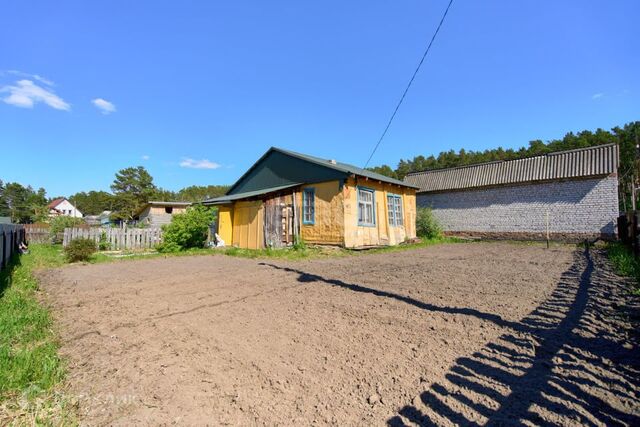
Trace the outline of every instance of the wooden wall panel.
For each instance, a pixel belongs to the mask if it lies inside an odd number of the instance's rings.
[[[302,189],[307,188],[313,188],[315,191],[315,224],[311,225],[305,224],[300,219],[301,229],[301,234],[304,241],[309,243],[342,245],[344,242],[344,213],[343,194],[340,190],[340,181],[330,181],[327,182],[311,184],[303,186]],[[297,192],[298,206],[302,207],[302,190]],[[302,208],[299,213],[302,214]]]
[[[415,238],[415,223],[416,207],[415,190],[402,186],[361,178],[357,180],[350,178],[345,185],[343,190],[344,202],[344,246],[353,248],[360,247],[388,245],[396,245],[410,238]],[[376,226],[359,226],[357,217],[358,211],[357,186],[367,187],[375,190],[375,210]],[[394,194],[401,195],[403,200],[403,206],[404,226],[390,226],[388,219],[387,194]]]
[[[251,201],[247,202],[241,201],[235,204],[233,211],[233,233],[232,240],[234,246],[251,249],[264,249],[263,207],[263,201]]]
[[[226,245],[232,245],[233,241],[233,210],[232,206],[219,206],[218,211],[218,233]]]

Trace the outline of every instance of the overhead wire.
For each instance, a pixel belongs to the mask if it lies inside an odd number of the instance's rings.
[[[450,0],[429,43],[416,68],[404,91],[391,116],[384,130],[364,166],[366,168],[386,135],[395,117],[407,94],[433,44],[442,26],[452,4],[454,0]]]

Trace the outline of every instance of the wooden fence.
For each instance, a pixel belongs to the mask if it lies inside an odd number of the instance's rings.
[[[24,226],[20,225],[0,224],[0,270],[6,268],[13,254],[18,251],[20,243],[25,241],[25,233]]]
[[[23,227],[25,227],[26,238],[27,242],[32,243],[51,243],[53,239],[50,232],[50,228],[48,224],[27,224]]]
[[[125,250],[152,249],[162,241],[162,230],[159,228],[147,228],[143,229],[127,228],[65,228],[63,238],[63,246],[67,246],[73,239],[80,238],[86,238],[94,240],[98,244],[102,245],[108,250]]]
[[[640,211],[630,211],[618,217],[617,225],[618,227],[618,236],[621,242],[631,248],[636,256],[640,256],[640,236],[639,223]]]

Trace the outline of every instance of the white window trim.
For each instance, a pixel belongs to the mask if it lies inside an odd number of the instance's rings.
[[[389,217],[388,220],[390,226],[397,227],[403,227],[404,225],[403,199],[402,195],[387,193],[387,213]]]
[[[376,192],[375,189],[370,188],[366,187],[357,186],[357,222],[358,226],[369,227],[376,227],[376,207],[375,196]],[[360,210],[361,202],[363,205],[367,205],[371,204],[371,222],[361,221],[360,218]],[[360,197],[361,191],[371,193],[371,201],[361,201]],[[363,215],[363,218],[367,215]]]

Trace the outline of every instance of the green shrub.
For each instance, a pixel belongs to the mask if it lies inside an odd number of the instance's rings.
[[[76,238],[70,242],[64,249],[65,255],[68,262],[84,261],[88,261],[92,255],[96,252],[96,244],[94,240],[85,238]]]
[[[307,245],[305,241],[303,240],[301,236],[296,235],[294,239],[294,243],[292,247],[294,250],[299,251],[304,251],[307,249]]]
[[[60,238],[61,234],[63,233],[65,228],[69,228],[76,227],[80,225],[86,225],[85,221],[81,218],[77,218],[66,216],[58,216],[51,219],[49,223],[50,227],[50,234],[54,243],[61,243]]]
[[[111,249],[111,245],[109,241],[107,240],[107,236],[106,232],[102,232],[100,238],[98,245],[98,249],[101,251],[106,251]]]
[[[417,236],[423,238],[432,239],[440,237],[442,233],[442,230],[440,225],[434,216],[431,208],[418,208],[417,211],[416,224],[416,228]]]
[[[174,215],[170,224],[163,226],[163,242],[156,248],[161,252],[174,252],[191,248],[199,248],[204,247],[208,234],[209,226],[215,219],[216,210],[213,208],[208,208],[198,205],[189,208],[185,213]]]

